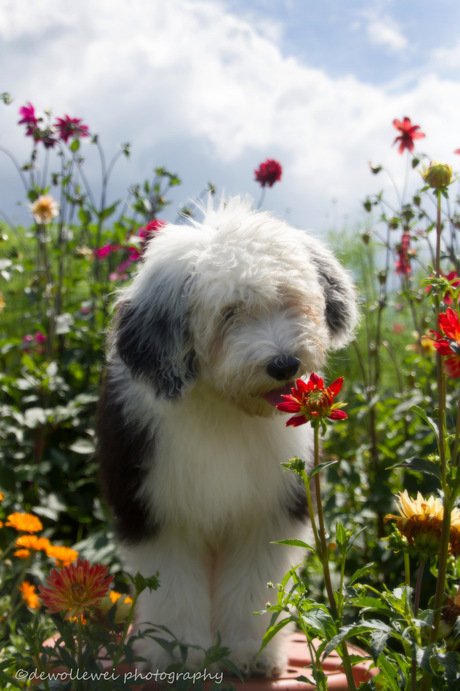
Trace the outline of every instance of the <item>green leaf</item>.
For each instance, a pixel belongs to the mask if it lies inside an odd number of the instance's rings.
[[[425,421],[435,434],[437,439],[439,439],[439,431],[437,426],[435,422],[430,417],[426,415],[425,411],[421,407],[414,405],[409,408],[410,411],[414,412]]]
[[[292,617],[287,618],[282,620],[275,625],[270,627],[266,632],[263,638],[262,644],[258,654],[260,654],[274,636],[288,624],[292,622]]]
[[[270,543],[273,544],[278,544],[283,545],[300,547],[300,548],[309,550],[315,552],[315,548],[300,540],[296,539],[285,539],[287,540],[278,541],[274,541]]]
[[[368,573],[370,568],[374,566],[374,562],[369,563],[355,571],[351,577],[349,583],[349,585],[351,585],[357,581],[361,576],[366,574]]]
[[[320,472],[330,466],[334,465],[338,463],[338,459],[333,461],[325,462],[317,465],[313,470],[309,473],[308,478],[310,480],[314,477]]]
[[[426,475],[430,475],[435,477],[440,481],[442,476],[440,468],[434,463],[428,460],[415,457],[406,460],[391,467],[391,469],[399,467],[406,468],[412,471],[421,473]]]

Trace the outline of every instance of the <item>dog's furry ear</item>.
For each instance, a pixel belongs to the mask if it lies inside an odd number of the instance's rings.
[[[320,284],[324,292],[326,303],[326,321],[330,337],[330,346],[334,349],[338,349],[346,345],[352,340],[359,318],[357,303],[357,293],[351,278],[334,256],[325,248],[321,246],[311,251],[313,262],[317,270]]]
[[[121,358],[131,371],[133,377],[145,380],[152,386],[156,394],[164,398],[174,399],[181,395],[186,386],[196,378],[196,360],[190,336],[187,291],[188,280],[183,283],[163,277],[160,273],[149,280],[148,286],[137,286],[147,288],[139,298],[139,290],[120,303],[115,320],[115,326],[112,336],[112,343]]]

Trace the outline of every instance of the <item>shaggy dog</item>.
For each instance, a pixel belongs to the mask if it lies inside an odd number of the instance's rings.
[[[207,210],[203,222],[163,227],[149,244],[142,265],[131,285],[120,293],[112,331],[108,367],[100,403],[97,433],[103,485],[129,571],[149,576],[159,571],[161,586],[157,592],[144,591],[139,600],[139,621],[167,626],[180,641],[209,649],[219,633],[223,644],[232,650],[231,660],[246,674],[278,675],[285,665],[282,642],[277,636],[258,658],[258,653],[268,620],[254,613],[265,606],[268,580],[277,583],[301,557],[290,547],[270,544],[277,540],[306,537],[308,519],[304,490],[293,473],[283,471],[281,464],[296,455],[311,463],[313,442],[310,425],[286,429],[286,416],[275,409],[282,393],[289,393],[295,378],[322,370],[327,352],[349,343],[357,320],[355,293],[351,280],[331,253],[315,237],[289,226],[265,212],[253,211],[248,201],[235,198]],[[164,670],[173,661],[166,651],[146,637],[139,650],[154,669]],[[191,647],[186,665],[192,669],[202,663],[202,653]]]

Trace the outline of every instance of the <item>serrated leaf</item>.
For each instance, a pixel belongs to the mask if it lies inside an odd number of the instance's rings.
[[[367,574],[370,568],[374,566],[374,562],[371,562],[360,568],[354,572],[350,579],[349,584],[350,585],[351,585],[357,581],[361,576]]]

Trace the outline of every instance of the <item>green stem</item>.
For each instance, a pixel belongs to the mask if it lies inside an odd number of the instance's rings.
[[[442,529],[438,562],[438,572],[433,610],[433,621],[429,640],[432,644],[437,641],[441,614],[441,610],[445,594],[445,587],[449,549],[450,526],[453,503],[450,488],[447,481],[447,463],[445,443],[446,397],[446,377],[443,371],[442,356],[437,352],[438,405],[439,412],[438,419],[438,447],[441,470],[441,487],[444,494],[444,508]],[[438,190],[437,197],[436,248],[435,274],[439,279],[440,271],[441,235],[442,231],[441,214],[441,194]],[[431,685],[432,673],[425,671],[423,675],[420,691],[429,691]],[[435,304],[436,323],[439,324],[440,298],[436,295]]]
[[[316,500],[319,527],[320,557],[323,569],[326,589],[330,606],[336,618],[339,619],[339,614],[332,586],[329,565],[328,552],[322,505],[321,492],[320,475],[318,472],[314,478],[315,482]],[[338,647],[338,651],[342,658],[343,665],[347,680],[349,691],[356,691],[352,668],[349,656],[347,644],[344,642]],[[314,426],[314,467],[316,468],[319,464],[319,424]],[[342,622],[338,621],[339,625]]]

